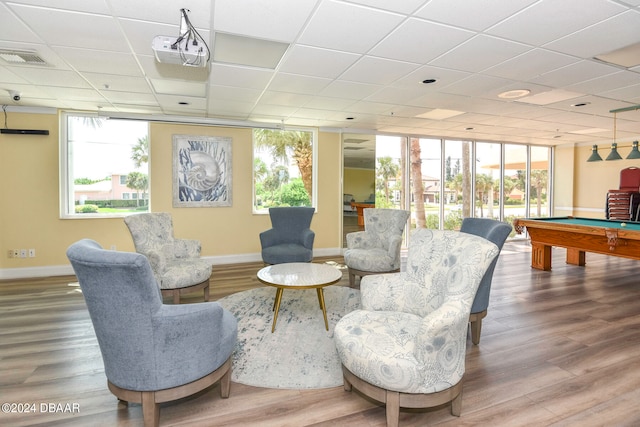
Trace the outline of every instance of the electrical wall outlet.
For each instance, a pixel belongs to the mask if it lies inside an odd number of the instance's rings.
[[[35,257],[36,255],[35,249],[32,248],[28,250],[28,256],[31,258]]]
[[[19,257],[22,258],[26,258],[27,256],[27,249],[20,249],[20,252]]]
[[[7,257],[8,255],[8,258],[13,258],[13,251],[14,250],[10,249],[8,251]]]
[[[18,258],[20,254],[19,250],[17,249],[12,249],[10,250],[11,256],[9,257],[14,258]]]

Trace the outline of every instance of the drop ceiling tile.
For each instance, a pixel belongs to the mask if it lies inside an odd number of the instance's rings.
[[[415,11],[428,0],[405,0],[401,1],[393,2],[386,0],[348,0],[349,2],[371,7],[404,14],[410,14]]]
[[[592,26],[583,29],[565,37],[548,44],[544,47],[588,59],[599,54],[605,53],[636,43],[640,40],[639,34],[640,20],[640,11],[635,11],[631,10],[606,20],[599,22]]]
[[[640,100],[640,84],[635,84],[629,86],[605,92],[598,95],[614,99],[624,99],[630,101],[636,100]]]
[[[48,86],[38,86],[38,89],[42,90],[56,98],[80,101],[100,102],[104,102],[105,100],[98,91],[92,89],[60,87]]]
[[[109,0],[109,4],[113,10],[115,15],[125,18],[168,24],[172,24],[179,28],[182,18],[181,9],[186,9],[189,20],[198,31],[210,28],[211,8],[212,2],[209,0],[182,0],[179,2],[166,2],[162,3],[155,0]],[[86,3],[99,3],[97,2],[85,2]]]
[[[316,0],[297,0],[293,2],[286,0],[246,0],[242,1],[232,0],[216,0],[214,4],[213,19],[213,27],[218,31],[277,41],[291,42],[296,39],[316,4]]]
[[[536,2],[537,0],[486,1],[450,0],[431,0],[415,14],[418,16],[427,19],[477,31],[482,31],[491,26],[501,21],[516,12]]]
[[[95,88],[102,90],[107,90],[123,92],[144,93],[152,93],[146,78],[140,77],[124,76],[100,73],[82,72],[82,76],[90,82]]]
[[[119,75],[127,75],[141,77],[142,73],[132,53],[111,52],[77,48],[65,47],[55,47],[55,52],[75,69],[82,72],[95,72]]]
[[[526,81],[559,68],[578,62],[577,58],[562,54],[543,49],[536,48],[499,64],[484,71],[490,75],[517,80]]]
[[[339,79],[342,80],[357,82],[361,83],[378,84],[384,85],[389,84],[415,70],[420,65],[416,64],[367,56],[365,56],[343,74]]]
[[[284,73],[279,73],[274,78],[268,88],[269,90],[314,95],[319,94],[331,81],[330,79],[304,76]]]
[[[463,71],[476,72],[489,68],[530,50],[530,47],[517,43],[480,34],[434,60],[429,65],[459,70]]]
[[[386,87],[367,97],[366,96],[366,101],[406,105],[410,101],[420,95],[425,91],[420,92],[415,89],[409,88]]]
[[[334,97],[338,97],[338,96],[354,100],[361,100],[373,94],[384,86],[364,83],[360,83],[336,80],[331,82],[320,94],[324,96]]]
[[[336,78],[359,59],[360,55],[332,50],[297,45],[291,48],[279,68],[279,71],[288,73],[329,78]]]
[[[158,104],[155,96],[149,93],[124,92],[108,90],[101,90],[100,93],[112,104],[147,106],[157,106]]]
[[[403,23],[369,52],[370,55],[423,64],[439,56],[472,37],[475,33],[419,19],[411,18]],[[432,36],[438,33],[438,37]],[[424,39],[430,42],[424,43]]]
[[[64,9],[70,11],[76,11],[94,13],[108,15],[111,13],[105,1],[68,0],[63,1],[65,2],[53,2],[55,7],[59,9]],[[53,6],[51,0],[20,0],[19,3],[26,5],[49,7]]]
[[[618,89],[627,87],[639,82],[640,82],[640,76],[636,73],[625,70],[599,77],[579,83],[567,86],[567,89],[573,91],[598,95]]]
[[[337,98],[317,96],[309,100],[304,106],[304,108],[318,109],[325,110],[331,110],[333,111],[346,109],[350,105],[354,103],[354,101]]]
[[[281,118],[286,118],[291,116],[300,106],[286,105],[272,105],[265,103],[260,103],[255,105],[251,111],[255,117],[262,116],[269,116]]]
[[[58,70],[45,67],[7,67],[16,70],[19,68],[19,73],[22,78],[34,84],[38,84],[40,81],[45,80],[48,86],[54,86],[63,87],[65,86],[77,88],[91,88],[89,84],[76,72],[65,70]]]
[[[295,106],[300,107],[307,103],[308,101],[312,99],[311,95],[284,92],[270,91],[265,91],[259,100],[260,104],[265,104],[285,106]]]
[[[227,117],[231,116],[238,119],[246,119],[252,111],[254,104],[246,102],[226,100],[223,103],[213,99],[210,99],[208,105],[207,113],[210,115]]]
[[[322,2],[297,42],[308,45],[357,53],[365,53],[392,31],[404,18],[400,15],[335,1],[327,0]]]
[[[512,83],[512,81],[506,79],[478,74],[474,74],[466,78],[441,88],[441,92],[470,96],[476,96],[495,97],[499,93],[498,89],[506,86]]]
[[[438,90],[465,78],[471,75],[472,73],[455,70],[431,66],[427,65],[428,66],[422,66],[403,77],[393,82],[391,86],[398,87],[403,87],[422,88],[429,92]],[[436,79],[436,82],[429,84],[421,83],[426,79],[432,79],[430,78]]]
[[[531,82],[556,88],[578,83],[618,72],[619,68],[593,61],[583,60],[549,72],[534,78],[530,80]]]
[[[12,9],[34,32],[51,46],[65,46],[119,52],[129,52],[128,46],[115,18],[109,16],[47,8],[18,5],[13,5]]]
[[[486,31],[486,33],[529,44],[536,46],[540,46],[567,35],[624,11],[624,7],[608,1],[589,1],[587,7],[584,0],[564,0],[560,2],[556,0],[542,0],[499,23]]]
[[[158,94],[157,98],[163,110],[175,112],[177,113],[181,111],[205,111],[207,106],[207,101],[205,98],[179,95],[162,94]],[[181,105],[180,102],[187,102],[189,105]]]
[[[0,39],[4,48],[4,42],[11,41],[27,43],[41,43],[42,41],[29,27],[19,20],[12,19],[8,19],[11,15],[9,7],[2,3],[0,3],[0,14],[3,18],[0,27]]]
[[[255,89],[263,89],[269,82],[273,78],[274,74],[273,70],[267,70],[221,64],[212,64],[210,74],[210,84],[226,86],[243,87]]]
[[[223,100],[234,100],[246,103],[255,103],[260,97],[262,92],[258,90],[254,89],[233,87],[213,85],[209,87],[208,93],[208,97],[216,102]]]
[[[205,97],[206,93],[206,85],[202,83],[184,82],[159,79],[151,79],[150,81],[156,93],[166,95],[175,95],[189,97]]]

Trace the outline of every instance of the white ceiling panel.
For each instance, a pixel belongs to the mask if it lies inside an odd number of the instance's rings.
[[[471,38],[476,33],[417,19],[409,19],[403,23],[379,44],[370,51],[370,55],[417,63],[424,64],[446,52],[461,43]],[[437,38],[432,37],[433,34],[440,34]]]
[[[295,2],[283,0],[216,0],[213,15],[215,29],[219,31],[278,41],[290,42],[294,41],[301,31],[309,16],[315,8],[316,0],[296,0]],[[238,19],[240,11],[243,19]]]
[[[530,47],[517,43],[484,35],[477,35],[468,41],[444,54],[430,63],[431,65],[465,71],[474,72],[478,72],[486,69],[508,60],[529,50]]]
[[[336,78],[359,59],[360,55],[344,52],[298,45],[290,49],[283,63],[279,68],[279,71],[288,73],[330,78]]]
[[[149,21],[179,26],[181,21],[182,16],[181,9],[185,9],[189,11],[187,15],[192,24],[199,30],[210,28],[211,8],[212,2],[209,0],[182,0],[179,2],[168,2],[166,7],[159,7],[158,0],[108,0],[115,15],[124,18],[128,18],[139,20]]]
[[[597,61],[592,56],[640,41],[640,0],[408,0],[392,2],[387,0],[189,0],[180,3],[149,0],[64,0],[0,0],[0,49],[34,51],[46,64],[10,64],[0,57],[0,105],[69,108],[147,114],[171,114],[234,119],[348,130],[373,134],[384,130],[408,134],[523,142],[546,145],[610,142],[611,109],[640,105],[640,65],[629,70]],[[189,9],[187,16],[208,43],[220,33],[243,37],[245,55],[262,41],[280,41],[290,45],[275,69],[211,62],[206,67],[188,67],[157,62],[150,47],[155,35],[177,35],[181,26],[180,8]],[[640,110],[628,113],[623,132],[640,138]],[[419,119],[414,117],[435,110],[457,110],[466,114],[440,120]],[[530,89],[530,96],[516,100],[498,98],[500,91]],[[22,91],[22,99],[18,104],[9,97],[9,90]],[[432,84],[423,84],[424,79],[436,79]],[[571,105],[579,102],[587,103],[580,108]]]
[[[11,5],[12,9],[28,27],[50,46],[67,46],[108,51],[129,52],[127,43],[114,18],[110,16],[92,14],[81,12],[68,11],[57,9],[16,5]]]
[[[410,63],[373,57],[369,56],[365,56],[349,69],[341,76],[341,80],[343,80],[373,84],[387,85],[417,69],[419,65]]]
[[[431,0],[420,10],[415,14],[420,17],[477,31],[482,31],[508,17],[538,0],[511,0],[507,1],[499,0],[472,1],[464,0]]]
[[[544,47],[584,58],[588,58],[615,50],[638,42],[638,35],[640,32],[640,11],[628,11],[619,15],[603,21],[560,39],[549,43]],[[606,33],[606,37],[601,36]]]
[[[510,79],[527,81],[541,75],[577,62],[580,59],[551,51],[536,48],[499,64],[486,70],[487,74]]]
[[[357,53],[365,53],[380,41],[388,34],[402,21],[403,17],[400,15],[329,0],[322,3],[305,29],[298,41],[303,44]]]
[[[485,32],[508,39],[518,41],[536,46],[542,46],[554,40],[568,35],[577,31],[623,12],[625,8],[612,2],[595,0],[541,0],[522,11],[513,15]]]

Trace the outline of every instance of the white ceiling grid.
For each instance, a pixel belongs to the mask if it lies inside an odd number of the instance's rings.
[[[395,2],[384,0],[185,0],[178,2],[147,0],[0,0],[0,49],[34,50],[48,65],[11,65],[0,59],[0,103],[10,105],[54,107],[92,111],[209,117],[341,129],[346,132],[397,133],[546,145],[603,143],[612,139],[613,110],[640,104],[640,65],[626,68],[601,62],[593,57],[640,42],[640,0],[407,0]],[[180,27],[180,8],[190,9],[189,19],[212,48],[217,33],[288,43],[289,47],[275,69],[212,62],[208,68],[195,68],[157,63],[150,45],[156,35],[177,35]],[[637,139],[640,134],[640,110],[618,114],[618,139]],[[438,120],[419,117],[437,109],[456,110],[464,114]],[[500,92],[527,89],[532,93],[516,100],[498,98]],[[9,89],[23,93],[18,105],[9,96]],[[424,79],[437,79],[433,84],[422,84]]]

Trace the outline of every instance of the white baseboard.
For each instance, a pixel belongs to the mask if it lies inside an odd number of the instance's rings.
[[[57,266],[27,267],[23,268],[16,268],[0,269],[0,280],[5,280],[31,278],[56,276],[75,275],[71,265],[59,265]],[[262,259],[260,253],[251,253],[247,254],[242,254],[202,257],[210,261],[215,265],[234,264],[254,262],[260,262]],[[314,249],[314,257],[331,256],[339,256],[343,253],[342,248],[323,248],[321,249]]]

